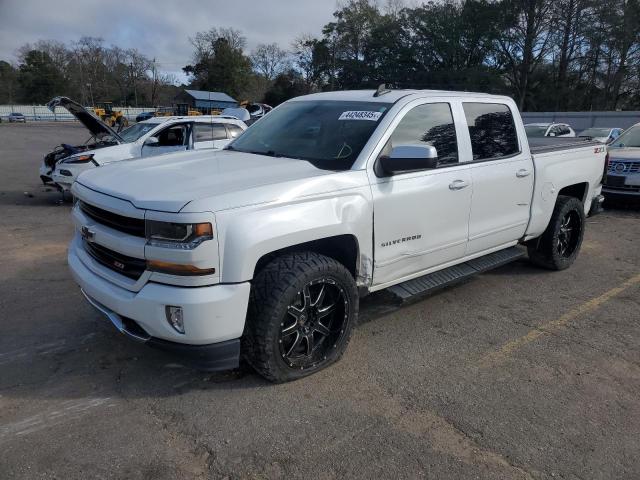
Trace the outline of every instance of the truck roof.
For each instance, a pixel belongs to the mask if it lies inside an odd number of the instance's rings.
[[[316,93],[297,97],[292,101],[311,100],[359,101],[388,103],[394,103],[405,96],[412,95],[423,97],[427,97],[431,96],[438,97],[483,97],[499,99],[504,101],[511,98],[506,96],[489,94],[476,92],[465,92],[438,90],[398,89],[391,89],[376,97],[374,94],[377,90],[353,90],[326,92]]]

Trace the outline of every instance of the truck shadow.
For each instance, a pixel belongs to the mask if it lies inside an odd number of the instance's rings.
[[[40,332],[38,324],[57,325],[55,336],[49,337],[46,333],[17,337],[15,344],[0,351],[0,392],[7,397],[52,398],[83,398],[88,394],[119,398],[170,397],[191,390],[227,390],[264,388],[272,385],[259,376],[244,362],[235,370],[219,372],[202,372],[181,364],[179,359],[172,355],[129,340],[116,331],[105,318],[82,300],[81,295],[75,289],[56,305],[44,310],[35,303],[32,313],[40,317],[35,320],[27,318],[30,314],[26,313],[23,322],[35,322],[28,330]],[[388,291],[375,292],[362,299],[358,324],[363,325],[376,321],[419,303],[425,303],[445,293],[457,284],[402,304]],[[537,275],[540,271],[520,261],[483,275],[512,275],[518,272]],[[67,288],[61,285],[59,295]],[[70,280],[64,280],[64,284],[72,285]],[[466,282],[474,282],[473,277]],[[21,273],[21,277],[29,276]]]

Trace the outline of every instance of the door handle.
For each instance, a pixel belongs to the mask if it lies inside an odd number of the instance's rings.
[[[525,169],[521,169],[516,172],[516,177],[521,178],[523,178],[529,176],[531,172],[530,171],[530,170]]]
[[[468,184],[465,180],[456,180],[449,184],[449,189],[452,190],[460,190],[465,188],[469,185]]]

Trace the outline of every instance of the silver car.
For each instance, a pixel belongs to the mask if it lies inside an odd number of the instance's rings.
[[[14,113],[10,113],[8,117],[8,121],[11,123],[15,122],[19,122],[26,123],[26,118],[22,113],[16,112],[12,112]]]
[[[640,122],[627,130],[609,145],[608,150],[608,170],[606,179],[603,186],[603,193],[605,197],[615,200],[640,200]]]

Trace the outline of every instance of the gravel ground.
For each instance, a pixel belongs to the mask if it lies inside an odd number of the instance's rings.
[[[218,374],[204,374],[180,367],[162,353],[127,341],[82,299],[67,270],[65,252],[72,230],[68,204],[59,204],[60,194],[39,184],[37,169],[44,154],[58,143],[84,141],[86,131],[74,124],[0,124],[0,240],[3,250],[0,272],[0,478],[37,479],[295,478],[616,479],[640,477],[640,211],[611,209],[589,220],[582,252],[572,269],[554,273],[538,270],[522,260],[406,306],[398,306],[385,291],[363,300],[361,322],[342,361],[317,375],[286,385],[270,385],[246,368]]]

